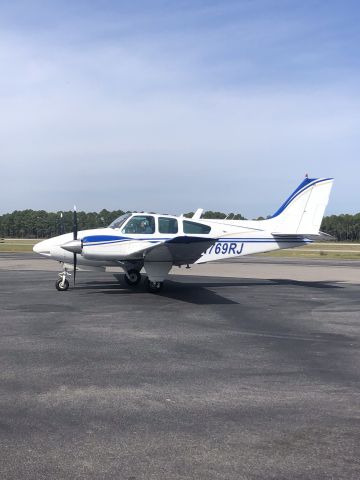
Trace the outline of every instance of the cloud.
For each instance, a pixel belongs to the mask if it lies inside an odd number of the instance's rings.
[[[105,13],[80,19],[75,16],[67,26],[58,23],[52,35],[45,21],[40,30],[29,27],[7,29],[0,37],[0,61],[6,74],[0,77],[0,132],[3,200],[0,208],[4,211],[25,208],[63,209],[75,203],[84,210],[107,208],[166,210],[175,213],[201,207],[237,211],[251,217],[272,212],[306,172],[315,176],[337,176],[332,204],[333,211],[353,211],[357,177],[360,172],[357,162],[360,101],[355,64],[353,77],[348,77],[344,65],[339,61],[339,72],[325,79],[324,72],[335,71],[336,64],[323,62],[313,75],[297,75],[284,69],[284,65],[314,66],[319,59],[319,51],[329,53],[317,48],[309,61],[309,48],[303,48],[298,40],[305,28],[299,18],[288,24],[274,20],[273,15],[242,19],[229,17],[225,9],[221,11],[226,20],[218,24],[203,20],[196,29],[199,12],[195,12],[195,20],[186,12],[176,24],[172,12],[165,12],[160,17],[141,12],[125,14],[119,27],[118,18]],[[256,48],[267,43],[269,48],[257,55]],[[156,31],[156,25],[169,25],[165,31]],[[293,39],[292,48],[285,48],[284,41]],[[132,32],[130,27],[134,15],[138,22]],[[186,19],[192,24],[183,31],[182,26]],[[234,43],[229,52],[225,49],[230,42]],[[269,78],[257,76],[269,71]],[[212,16],[211,4],[205,14]],[[289,64],[292,51],[297,53]],[[268,67],[272,63],[282,69]],[[140,26],[147,27],[140,35]]]

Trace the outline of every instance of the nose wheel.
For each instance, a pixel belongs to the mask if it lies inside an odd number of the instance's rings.
[[[149,292],[152,293],[158,293],[162,290],[163,286],[163,282],[155,282],[148,279],[147,280],[147,287]]]
[[[141,279],[141,275],[139,271],[134,269],[130,269],[132,270],[127,271],[125,275],[124,276],[124,280],[126,284],[132,287],[138,286],[137,285],[140,283]]]
[[[69,281],[67,279],[61,280],[63,279],[58,279],[55,284],[57,290],[60,291],[64,291],[68,290],[69,286]]]
[[[59,273],[59,277],[61,277],[55,282],[55,286],[58,291],[64,291],[68,290],[69,286],[69,282],[67,278],[67,277],[71,275],[68,271],[66,267],[65,266],[63,272]]]

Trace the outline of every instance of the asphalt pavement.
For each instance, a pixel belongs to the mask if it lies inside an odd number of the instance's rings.
[[[144,285],[131,291],[109,274],[79,273],[78,285],[66,292],[55,291],[56,272],[41,270],[0,269],[0,389],[0,476],[1,480],[116,479],[132,480],[225,479],[360,479],[360,285],[337,282],[190,276],[173,276],[160,295],[148,294]]]

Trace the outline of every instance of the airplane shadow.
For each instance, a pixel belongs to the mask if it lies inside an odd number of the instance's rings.
[[[204,287],[209,287],[214,286],[218,287],[237,286],[249,287],[252,286],[275,286],[275,285],[308,287],[309,288],[332,289],[340,289],[345,288],[336,281],[300,281],[288,279],[253,279],[255,280],[247,279],[234,281],[226,277],[222,277],[218,281],[202,282],[197,282],[196,285],[200,285]],[[182,284],[184,283],[169,281],[167,283],[173,283],[176,285]]]
[[[228,278],[222,278],[215,281],[197,281],[193,283],[188,283],[176,282],[171,280],[167,281],[163,291],[160,294],[160,296],[195,304],[239,304],[240,302],[225,297],[213,291],[212,288],[239,287],[241,292],[241,288],[254,287],[289,286],[305,287],[309,288],[324,289],[343,288],[343,287],[332,283],[320,282],[304,282],[292,280],[282,280],[274,279],[249,281],[248,279],[235,281]]]
[[[145,295],[151,298],[156,299],[160,297],[181,301],[187,303],[202,305],[225,304],[237,304],[239,303],[219,295],[211,290],[198,284],[185,284],[169,281],[165,285],[162,291],[158,294],[149,293],[144,283],[142,283],[135,288],[130,288],[123,283],[105,282],[89,282],[75,287],[79,290],[96,290],[96,292],[90,292],[92,294],[127,296],[132,295]]]
[[[148,295],[154,298],[161,297],[193,304],[203,305],[228,304],[238,304],[241,303],[212,290],[214,288],[240,287],[238,289],[250,287],[260,287],[293,286],[302,288],[321,289],[341,289],[345,287],[335,282],[307,281],[301,281],[285,279],[267,279],[265,280],[253,279],[234,280],[233,278],[221,277],[211,281],[203,277],[181,277],[179,281],[167,280],[162,291],[158,295],[150,294],[147,290],[144,282],[135,288],[130,288],[122,282],[116,281],[90,281],[80,284],[76,288],[79,290],[85,290],[92,294],[111,295]],[[92,290],[96,290],[96,292],[90,292]]]

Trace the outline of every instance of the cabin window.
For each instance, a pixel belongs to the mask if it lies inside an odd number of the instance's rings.
[[[117,229],[120,228],[131,215],[131,213],[127,213],[122,215],[113,221],[109,226],[109,228]]]
[[[163,217],[159,217],[158,222],[159,220],[159,233],[166,234],[176,234],[178,231],[178,224],[177,219],[173,218]]]
[[[132,217],[125,226],[122,230],[122,233],[129,234],[153,234],[155,231],[155,221],[153,216],[143,215],[138,215]]]
[[[183,220],[183,229],[184,233],[189,234],[206,234],[210,233],[211,229],[212,228],[208,226],[190,221]]]

